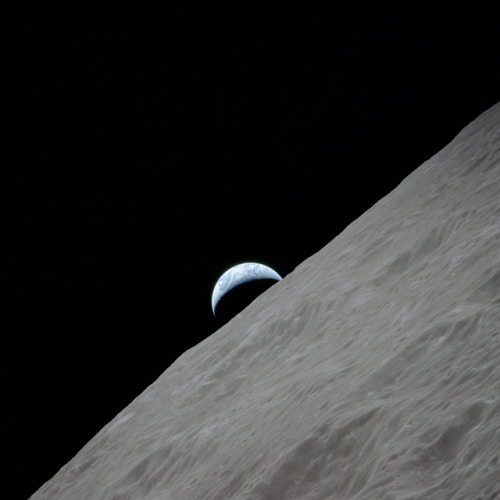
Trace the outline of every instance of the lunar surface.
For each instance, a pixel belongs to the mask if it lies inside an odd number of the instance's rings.
[[[500,499],[500,105],[496,105],[467,126],[449,145],[432,157],[328,244],[268,290],[214,334],[184,354],[97,434],[75,457],[33,495],[31,499],[279,500],[372,499]]]
[[[215,285],[212,296],[212,310],[215,316],[215,309],[220,299],[229,291],[239,285],[251,281],[261,279],[273,279],[279,281],[283,278],[275,271],[267,266],[257,263],[243,263],[232,267],[228,271],[224,272]]]

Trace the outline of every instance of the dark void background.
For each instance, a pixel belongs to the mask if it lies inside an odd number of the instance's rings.
[[[3,136],[3,170],[10,175],[2,184],[2,259],[4,298],[2,318],[3,417],[2,448],[7,461],[3,488],[10,498],[26,498],[59,470],[87,441],[169,367],[175,359],[219,328],[223,320],[212,316],[210,298],[215,281],[229,266],[246,261],[263,262],[284,276],[327,243],[428,158],[445,146],[463,127],[500,99],[498,27],[493,13],[459,9],[444,15],[428,11],[359,10],[349,13],[333,9],[277,10],[251,5],[243,7],[169,3],[169,7],[126,1],[116,2],[19,2],[4,15],[2,50],[3,83],[2,115],[8,130]],[[241,292],[226,310],[243,308],[252,297]]]

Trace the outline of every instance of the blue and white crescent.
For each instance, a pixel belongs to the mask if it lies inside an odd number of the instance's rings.
[[[281,276],[275,271],[269,267],[258,263],[243,263],[235,266],[224,272],[218,280],[214,288],[212,296],[212,309],[215,316],[215,309],[220,299],[230,290],[243,283],[260,279],[267,279],[282,280]]]

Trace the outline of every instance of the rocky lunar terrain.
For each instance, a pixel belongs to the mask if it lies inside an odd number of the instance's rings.
[[[182,356],[95,436],[75,457],[33,495],[32,499],[278,500],[283,499],[500,499],[500,105],[496,105],[467,126],[451,143],[425,163],[315,255],[311,256],[280,282],[274,285],[222,328]]]

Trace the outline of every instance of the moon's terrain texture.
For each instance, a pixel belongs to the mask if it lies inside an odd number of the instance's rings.
[[[95,436],[77,455],[33,495],[33,499],[281,500],[300,499],[440,499],[500,499],[500,105],[496,105],[467,126],[450,144],[426,162],[327,245],[270,288],[214,334],[184,354]]]
[[[282,278],[278,273],[269,267],[258,263],[250,262],[236,265],[224,272],[218,280],[214,288],[211,301],[212,305],[212,310],[215,316],[215,309],[220,299],[228,292],[237,286],[250,281],[264,279],[270,279],[280,281]]]

